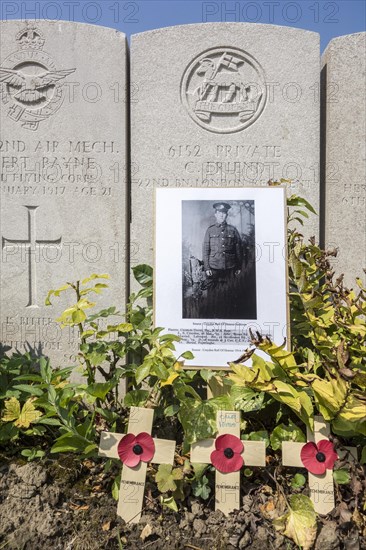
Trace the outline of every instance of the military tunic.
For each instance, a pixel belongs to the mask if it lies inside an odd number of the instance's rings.
[[[243,255],[241,239],[239,233],[235,227],[226,223],[226,221],[221,224],[217,223],[210,226],[206,232],[203,245],[203,259],[205,271],[212,270],[228,271],[237,270],[241,270]]]

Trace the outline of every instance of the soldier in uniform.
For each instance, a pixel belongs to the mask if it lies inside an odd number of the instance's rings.
[[[204,267],[207,278],[207,297],[208,301],[207,318],[235,318],[234,312],[235,308],[235,297],[234,292],[235,284],[235,280],[241,273],[243,257],[243,250],[241,238],[238,231],[234,226],[227,224],[226,220],[231,207],[228,203],[222,202],[218,202],[213,205],[215,212],[216,223],[208,227],[205,236],[203,246],[203,257]]]

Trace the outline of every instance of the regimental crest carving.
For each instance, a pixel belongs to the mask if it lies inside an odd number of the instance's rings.
[[[2,101],[6,106],[8,116],[15,121],[21,123],[24,128],[34,131],[38,129],[39,123],[51,116],[61,107],[65,97],[64,80],[77,69],[58,69],[50,55],[43,50],[45,39],[40,30],[34,25],[27,23],[27,26],[16,35],[16,40],[18,44],[18,50],[9,56],[1,63],[0,72],[1,93]]]
[[[181,99],[192,119],[203,128],[212,132],[221,133],[232,133],[243,130],[255,122],[262,113],[266,103],[267,93],[263,69],[253,56],[239,49],[228,47],[221,47],[208,50],[202,53],[191,62],[184,73],[181,84]]]

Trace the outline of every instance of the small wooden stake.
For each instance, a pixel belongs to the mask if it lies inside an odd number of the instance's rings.
[[[323,475],[316,475],[308,472],[309,485],[310,491],[310,497],[314,505],[315,511],[320,514],[327,514],[335,507],[333,472],[332,470],[327,470]],[[305,443],[295,442],[282,442],[282,464],[285,466],[304,468],[303,464],[300,457],[300,452]],[[308,442],[313,442],[317,444],[320,440],[329,439],[330,431],[330,427],[320,415],[314,418],[314,433],[307,429],[307,438]],[[346,447],[353,457],[357,459],[357,452],[356,448]],[[345,451],[337,451],[339,458],[343,458]]]
[[[223,473],[216,470],[215,479],[215,509],[221,510],[226,516],[235,509],[240,509],[240,471],[228,473]],[[218,436],[225,434],[230,434],[240,438],[240,413],[237,411],[218,411],[217,418]],[[261,441],[250,441],[244,440],[244,450],[242,454],[245,466],[265,466],[265,442]],[[211,463],[211,454],[215,449],[215,439],[200,440],[191,446],[191,463]]]
[[[122,471],[121,480],[117,510],[117,514],[128,523],[138,523],[141,517],[146,478],[147,463],[141,461],[137,466],[132,468],[124,465]],[[131,407],[127,432],[136,435],[142,432],[146,432],[151,434],[154,414],[153,409],[147,409],[135,407]],[[175,441],[154,438],[155,452],[151,462],[159,464],[173,464],[174,459]],[[109,432],[102,432],[101,437],[99,451],[99,456],[119,459],[118,450],[118,445],[125,434],[121,434]]]

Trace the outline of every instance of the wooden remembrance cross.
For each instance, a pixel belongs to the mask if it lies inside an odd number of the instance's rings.
[[[138,523],[141,517],[146,478],[147,462],[140,461],[138,465],[134,467],[129,467],[125,464],[123,465],[121,479],[118,504],[117,509],[117,514],[127,522]],[[127,432],[137,436],[143,432],[147,434],[151,434],[153,422],[154,410],[135,407],[131,406]],[[110,432],[102,432],[101,437],[99,451],[99,456],[119,459],[119,446],[125,434],[114,433]],[[173,464],[175,448],[175,441],[153,438],[155,448],[154,453],[150,461],[159,464]],[[136,454],[140,454],[141,448],[137,443],[133,448],[138,448]]]
[[[334,491],[333,470],[326,469],[324,474],[318,475],[308,472],[308,476],[310,492],[310,497],[314,505],[315,511],[320,514],[327,514],[335,507]],[[282,444],[282,464],[285,466],[304,468],[304,465],[301,459],[300,453],[305,444],[304,443],[283,441]],[[330,433],[330,427],[321,416],[314,416],[314,433],[307,429],[307,441],[317,444],[322,440],[328,440]],[[340,459],[344,457],[348,450],[353,458],[357,459],[357,449],[353,447],[346,447],[346,451],[336,451]]]
[[[215,480],[215,509],[221,510],[226,516],[235,509],[240,509],[240,470],[228,473],[224,473],[216,469]],[[265,458],[265,441],[254,441],[244,440],[244,449],[241,453],[245,466],[258,466],[263,467],[266,465]],[[240,440],[240,412],[236,411],[218,411],[217,416],[218,437],[225,434],[235,435]],[[191,463],[212,463],[211,454],[215,449],[216,438],[198,441],[191,446]]]

